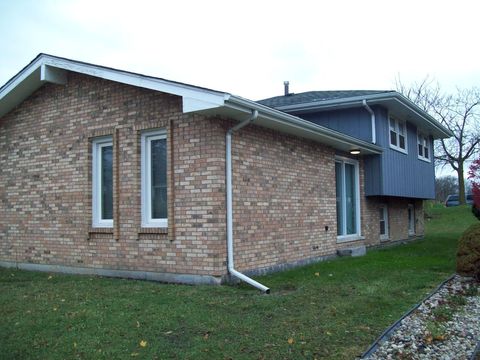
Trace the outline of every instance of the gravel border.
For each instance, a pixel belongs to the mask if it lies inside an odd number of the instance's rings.
[[[474,360],[480,352],[480,296],[478,284],[469,279],[454,275],[442,283],[420,303],[415,306],[392,325],[363,353],[360,359],[369,359],[373,360],[380,359],[457,359]],[[472,293],[476,288],[476,295],[466,296],[468,292]]]

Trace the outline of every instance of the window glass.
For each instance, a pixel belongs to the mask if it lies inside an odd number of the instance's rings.
[[[167,218],[167,184],[166,143],[166,139],[158,139],[150,141],[151,151],[151,209],[152,213],[151,214],[152,219],[160,219]]]
[[[354,165],[346,163],[345,166],[345,195],[346,217],[346,234],[352,234],[356,233],[356,204],[355,173],[355,169]]]
[[[405,152],[406,150],[406,123],[397,120],[391,117],[389,121],[390,123],[390,146],[395,149]]]
[[[102,192],[101,199],[102,219],[113,219],[113,179],[112,156],[112,146],[103,146],[101,149],[101,184]]]
[[[342,236],[358,234],[359,232],[358,195],[358,178],[357,163],[352,163],[348,160],[342,161],[338,160],[335,164],[336,194],[337,218],[337,235]]]
[[[342,163],[336,161],[335,165],[336,189],[336,195],[337,217],[337,235],[341,235],[343,232],[342,226],[343,224],[343,204],[342,200],[343,184],[342,177],[343,179]]]
[[[102,137],[92,140],[92,227],[113,227],[113,154],[112,137]]]
[[[166,134],[164,130],[155,130],[143,133],[141,138],[142,154],[142,167],[141,171],[142,183],[142,205],[141,209],[142,215],[142,227],[168,227],[168,221],[167,172],[167,147]]]

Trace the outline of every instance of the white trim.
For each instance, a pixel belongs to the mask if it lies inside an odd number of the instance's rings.
[[[164,228],[168,227],[168,218],[155,219],[151,217],[151,147],[150,145],[152,140],[166,139],[166,130],[162,129],[144,131],[141,136],[141,203],[142,227],[149,227]]]
[[[389,147],[394,150],[398,151],[405,154],[408,154],[408,134],[407,125],[406,121],[400,120],[394,117],[390,116],[388,118],[388,139]],[[394,131],[396,135],[396,139],[397,145],[391,144],[391,131]],[[399,147],[400,141],[400,136],[402,135],[404,139],[405,148]],[[403,124],[404,133],[400,135],[400,124]],[[392,130],[391,121],[394,121],[394,127]]]
[[[107,136],[94,139],[92,142],[92,227],[97,228],[97,227],[108,228],[113,227],[113,219],[102,219],[101,186],[102,188],[101,168],[102,170],[101,152],[102,148],[109,146],[113,146],[113,141],[111,136]]]
[[[355,197],[356,205],[355,203],[356,211],[356,232],[353,234],[337,235],[337,242],[343,242],[359,240],[363,239],[361,232],[361,218],[360,195],[359,162],[356,160],[347,157],[335,156],[335,162],[340,162],[342,165],[342,198],[346,197],[345,196],[345,189],[346,185],[345,178],[345,164],[350,164],[354,166],[355,176],[355,188],[356,192]],[[343,206],[343,211],[342,218],[344,219],[342,224],[342,233],[346,233],[346,206]]]
[[[385,232],[384,234],[380,233],[380,240],[388,240],[389,238],[389,224],[388,207],[385,203],[378,208],[382,210],[382,214],[383,218],[380,218],[379,222],[383,221],[385,224]]]
[[[431,163],[431,156],[432,150],[430,144],[430,140],[429,136],[424,133],[423,133],[417,129],[417,142],[416,140],[417,145],[416,150],[418,159],[427,162]],[[418,154],[418,146],[422,144],[422,155]],[[425,152],[425,148],[429,149],[428,150],[429,156],[427,157],[424,156]],[[422,142],[422,143],[419,142],[420,138],[421,136]],[[426,147],[425,145],[426,142]]]

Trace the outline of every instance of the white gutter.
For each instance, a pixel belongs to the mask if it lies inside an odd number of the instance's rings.
[[[238,271],[234,267],[233,233],[233,209],[232,200],[233,196],[232,185],[232,159],[231,148],[232,134],[256,120],[258,116],[258,110],[252,110],[252,114],[248,119],[241,122],[227,131],[226,138],[226,191],[227,213],[227,264],[229,273],[234,276],[268,294],[270,289]]]
[[[373,111],[367,103],[367,102],[364,98],[363,103],[363,105],[368,112],[370,113],[371,117],[371,123],[372,139],[372,143],[375,144],[376,144],[376,120],[375,115]]]

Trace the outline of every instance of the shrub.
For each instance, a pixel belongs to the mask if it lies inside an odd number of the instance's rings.
[[[474,224],[464,232],[459,241],[457,255],[457,273],[466,276],[474,277],[478,281],[480,281],[480,224]]]

